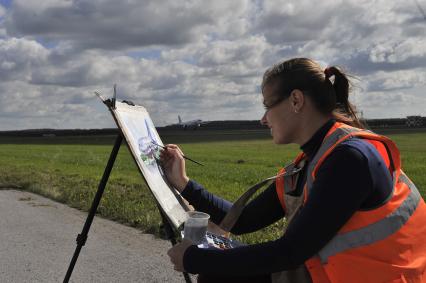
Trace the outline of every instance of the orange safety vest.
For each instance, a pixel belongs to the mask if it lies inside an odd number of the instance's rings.
[[[391,172],[394,186],[392,194],[386,203],[377,208],[365,211],[357,211],[339,231],[316,255],[305,262],[305,266],[311,276],[313,283],[333,283],[337,282],[354,283],[406,282],[415,283],[426,282],[426,207],[425,203],[416,187],[401,169],[400,154],[395,144],[389,139],[366,130],[356,128],[337,122],[328,132],[321,146],[307,168],[307,180],[304,188],[303,203],[309,198],[309,193],[312,189],[316,174],[321,165],[330,153],[342,142],[350,138],[355,137],[363,139],[375,146]],[[284,209],[288,214],[286,206],[286,193],[294,188],[296,182],[293,176],[289,178],[277,177],[276,181],[277,195]],[[301,154],[296,159],[293,166],[297,167],[305,155]],[[285,171],[284,167],[278,174],[282,176]]]

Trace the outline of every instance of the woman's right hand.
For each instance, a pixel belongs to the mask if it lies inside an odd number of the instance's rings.
[[[189,180],[186,174],[185,161],[183,157],[183,153],[177,145],[173,144],[169,144],[165,146],[165,149],[162,149],[160,153],[160,161],[162,165],[165,174],[168,180],[171,184],[173,186],[180,192],[182,192],[186,186]]]

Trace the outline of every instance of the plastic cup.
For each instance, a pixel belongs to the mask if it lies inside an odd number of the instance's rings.
[[[207,229],[208,221],[210,217],[208,214],[202,212],[196,211],[190,211],[186,213],[188,217],[185,222],[184,229],[184,238],[189,240],[195,244],[200,244],[204,241]]]

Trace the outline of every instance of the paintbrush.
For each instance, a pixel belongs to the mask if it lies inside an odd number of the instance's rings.
[[[182,155],[183,158],[190,161],[202,166],[204,166],[204,165],[184,155]],[[153,141],[151,141],[151,143],[164,149],[167,150],[167,147],[163,146],[158,144]]]

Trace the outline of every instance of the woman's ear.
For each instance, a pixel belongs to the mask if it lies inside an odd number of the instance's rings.
[[[294,89],[291,93],[289,98],[290,98],[291,107],[295,113],[299,113],[304,105],[305,103],[305,99],[304,95],[302,91],[298,89]]]

